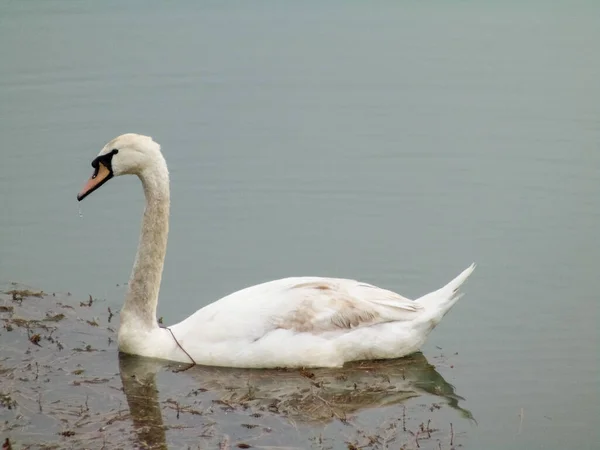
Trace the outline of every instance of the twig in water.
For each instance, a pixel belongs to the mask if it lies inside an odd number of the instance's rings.
[[[191,368],[195,366],[195,363],[189,363],[181,367],[176,368],[172,370],[173,373],[177,373],[186,371]]]
[[[450,425],[451,435],[450,446],[453,447],[453,442],[454,436],[453,425],[451,422]]]
[[[188,356],[192,363],[192,366],[189,367],[183,370],[186,370],[195,365],[196,365],[196,362],[195,361],[185,349],[183,348],[175,337],[172,331],[169,327],[165,327],[171,334],[171,335],[179,348]]]

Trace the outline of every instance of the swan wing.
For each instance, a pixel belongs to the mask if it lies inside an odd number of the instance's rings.
[[[283,329],[299,333],[323,334],[329,332],[337,332],[394,321],[410,321],[424,308],[419,303],[388,290],[355,280],[345,279],[313,277],[295,277],[277,280],[249,287],[233,293],[205,307],[172,328],[190,336],[201,337],[205,340],[216,342],[234,339],[255,340],[276,329]]]
[[[354,280],[323,278],[313,278],[291,283],[281,295],[288,298],[296,307],[282,314],[275,314],[273,318],[273,325],[277,328],[282,328],[297,332],[322,333],[345,330],[388,322],[413,320],[422,308],[419,304],[394,292],[365,283]]]

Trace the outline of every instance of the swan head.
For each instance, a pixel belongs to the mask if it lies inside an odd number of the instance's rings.
[[[155,164],[157,160],[163,160],[159,145],[151,137],[137,134],[130,133],[121,135],[107,143],[95,159],[91,163],[94,171],[92,175],[76,198],[80,201],[114,177],[127,174],[132,174],[139,175]]]

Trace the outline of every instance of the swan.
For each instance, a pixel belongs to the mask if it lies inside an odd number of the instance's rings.
[[[349,361],[399,358],[418,351],[429,334],[461,296],[457,291],[475,269],[474,263],[442,288],[414,300],[406,298],[394,292],[355,280],[309,276],[285,278],[252,286],[233,293],[200,309],[179,323],[168,327],[158,326],[156,315],[159,291],[167,245],[170,199],[169,172],[160,145],[150,137],[131,133],[122,135],[108,142],[92,162],[93,174],[76,197],[80,201],[114,177],[129,174],[138,176],[144,189],[146,204],[143,216],[139,244],[120,317],[118,345],[120,352],[171,361],[212,366],[247,368],[306,367],[340,367]]]

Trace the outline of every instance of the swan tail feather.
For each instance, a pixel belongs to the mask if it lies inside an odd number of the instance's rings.
[[[416,300],[424,309],[430,311],[433,316],[439,321],[463,295],[463,293],[459,292],[459,289],[469,277],[477,266],[473,263],[450,282],[441,288],[435,291],[421,297]]]

